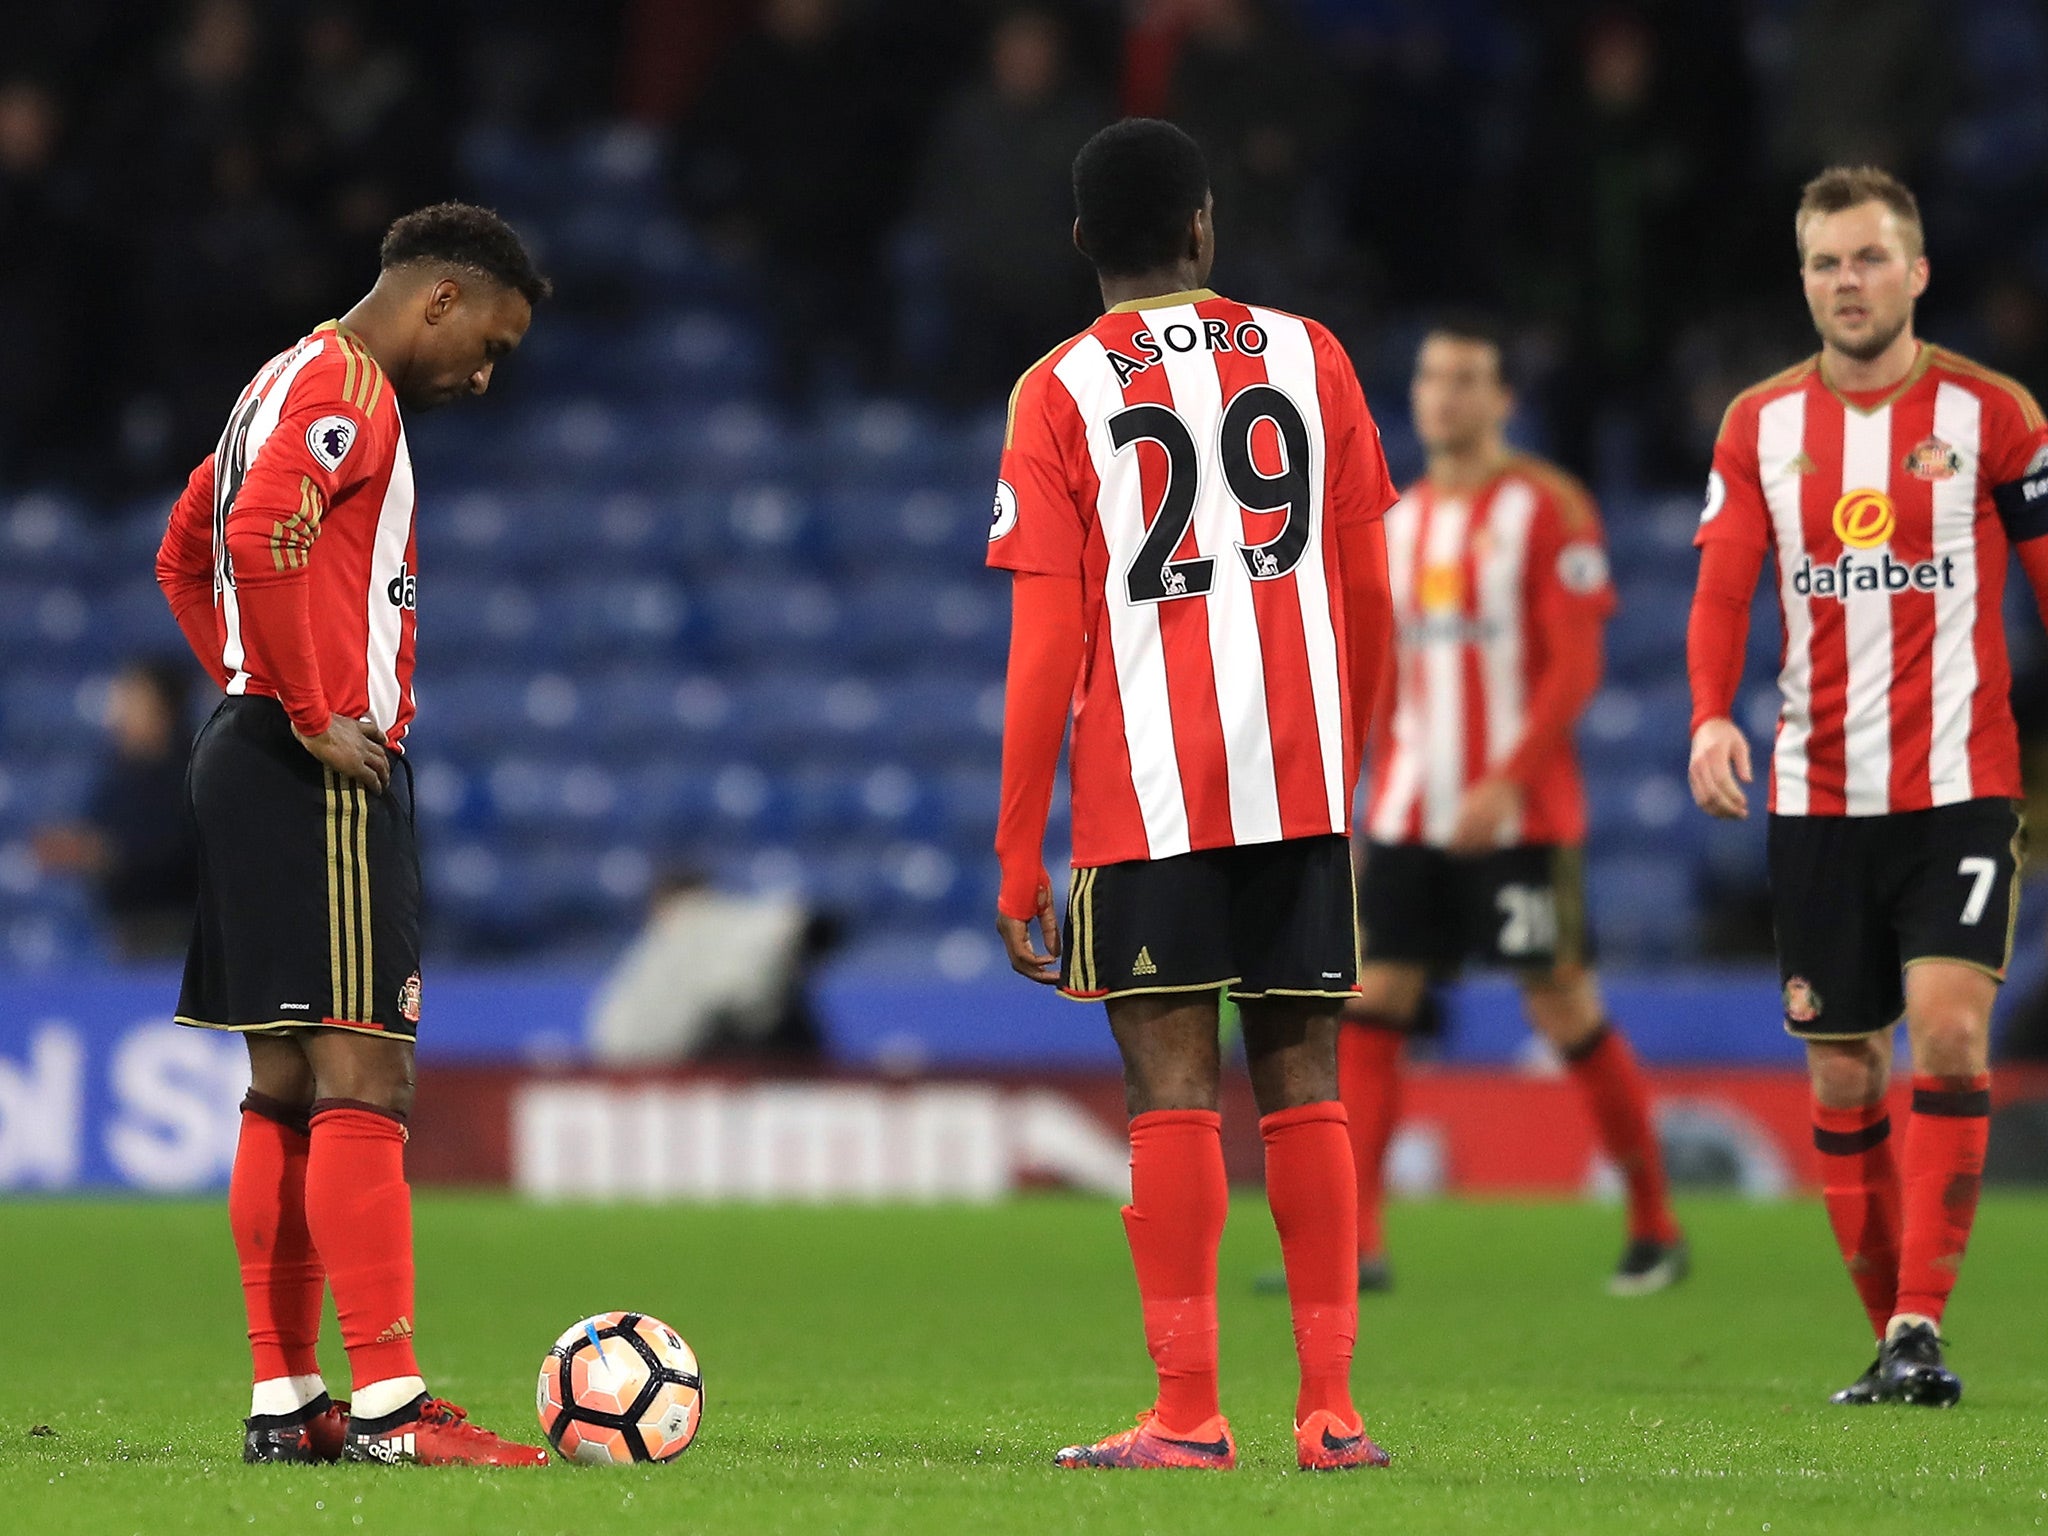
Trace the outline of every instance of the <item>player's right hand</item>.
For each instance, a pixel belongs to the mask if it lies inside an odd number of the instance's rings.
[[[1752,782],[1752,768],[1749,744],[1738,726],[1728,717],[1705,720],[1694,733],[1689,764],[1689,782],[1696,804],[1709,814],[1722,819],[1747,819],[1748,798],[1741,786]]]
[[[1036,894],[1037,908],[1035,918],[1045,942],[1046,952],[1040,953],[1032,943],[1031,921],[1012,917],[997,909],[996,927],[1012,967],[1017,973],[1042,984],[1053,985],[1058,981],[1061,940],[1049,877],[1042,875]]]
[[[293,733],[306,750],[328,767],[380,794],[388,785],[391,769],[386,738],[382,730],[372,721],[331,714],[326,731],[311,737],[293,728]]]

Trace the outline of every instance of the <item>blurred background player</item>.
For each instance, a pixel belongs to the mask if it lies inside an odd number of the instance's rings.
[[[1381,515],[1393,498],[1376,430],[1347,356],[1322,325],[1207,291],[1215,244],[1207,166],[1193,139],[1159,119],[1126,119],[1092,137],[1074,162],[1075,242],[1096,266],[1106,315],[1026,371],[1015,390],[991,526],[989,564],[1015,573],[997,853],[1003,870],[996,925],[1015,969],[1076,999],[1104,1000],[1125,1068],[1133,1195],[1124,1212],[1160,1394],[1132,1430],[1058,1453],[1062,1467],[1234,1467],[1237,1452],[1217,1391],[1216,1261],[1228,1200],[1218,1109],[1220,993],[1237,1000],[1266,1152],[1266,1188],[1284,1254],[1301,1375],[1294,1427],[1303,1469],[1385,1465],[1350,1398],[1355,1323],[1353,1167],[1336,1077],[1336,1011],[1356,987],[1355,906],[1347,827],[1371,685],[1384,666],[1389,614]],[[1074,870],[1066,934],[1060,935],[1042,846],[1069,705],[1073,713]]]
[[[2011,954],[2023,836],[2020,767],[2001,605],[2008,550],[2016,552],[2039,601],[2048,588],[2048,431],[2032,395],[2012,380],[1914,336],[1914,306],[1930,282],[1921,218],[1911,191],[1882,169],[1834,167],[1807,184],[1794,220],[1805,293],[1822,351],[1735,397],[1721,427],[1697,540],[1702,555],[1687,647],[1694,711],[1690,773],[1696,803],[1719,818],[1748,816],[1749,744],[1732,718],[1751,598],[1766,557],[1774,555],[1786,631],[1767,835],[1786,1030],[1806,1042],[1826,1207],[1842,1255],[1880,1342],[1877,1361],[1833,1402],[1952,1405],[1963,1388],[1944,1362],[1939,1328],[1974,1222],[1989,1131],[1989,1018]],[[1896,1155],[1887,1103],[1892,1027],[1903,1014],[1911,1044],[1912,1110]]]
[[[1510,450],[1503,435],[1514,405],[1500,334],[1483,318],[1446,318],[1427,333],[1417,356],[1410,405],[1429,468],[1385,518],[1399,643],[1376,711],[1390,727],[1370,803],[1361,898],[1361,996],[1347,1010],[1339,1044],[1343,1092],[1358,1162],[1360,1289],[1391,1285],[1382,1236],[1383,1165],[1399,1111],[1403,1046],[1431,979],[1453,975],[1468,955],[1515,970],[1527,1018],[1563,1059],[1628,1190],[1628,1244],[1608,1287],[1617,1296],[1658,1291],[1685,1276],[1689,1254],[1672,1212],[1646,1083],[1626,1040],[1604,1013],[1585,915],[1583,844],[1588,820],[1573,728],[1601,682],[1603,624],[1615,605],[1600,521],[1585,487],[1554,465]]]
[[[43,869],[87,876],[125,960],[159,960],[183,953],[191,937],[195,892],[194,848],[184,802],[191,727],[187,717],[189,667],[169,661],[139,660],[125,665],[108,686],[103,723],[112,748],[100,767],[82,818],[39,829],[33,847]]]
[[[426,1390],[415,1359],[410,1197],[403,1162],[420,1004],[420,878],[404,738],[412,719],[417,557],[414,480],[399,406],[418,412],[487,390],[496,363],[518,346],[547,287],[513,230],[487,209],[442,203],[399,218],[384,238],[376,286],[340,320],[326,323],[266,364],[242,393],[219,441],[176,502],[157,559],[158,579],[196,658],[227,695],[194,742],[187,792],[199,844],[199,910],[177,1012],[178,1023],[243,1033],[252,1069],[228,1196],[256,1372],[243,1456],[248,1462],[335,1460],[512,1465],[544,1463],[545,1452],[499,1439]],[[331,1287],[354,1382],[352,1412],[330,1402],[316,1361],[323,1278]]]

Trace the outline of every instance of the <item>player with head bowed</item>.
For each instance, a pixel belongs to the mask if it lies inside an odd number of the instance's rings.
[[[1361,897],[1361,997],[1346,1010],[1339,1070],[1359,1167],[1359,1287],[1376,1291],[1392,1284],[1382,1238],[1382,1168],[1399,1110],[1402,1051],[1431,979],[1453,974],[1468,955],[1514,970],[1528,1019],[1564,1059],[1608,1155],[1628,1185],[1628,1243],[1608,1288],[1617,1295],[1646,1295],[1684,1277],[1689,1254],[1671,1209],[1646,1083],[1623,1034],[1607,1019],[1591,960],[1584,891],[1585,795],[1572,730],[1600,684],[1603,626],[1615,603],[1600,520],[1585,487],[1558,467],[1509,449],[1504,434],[1513,406],[1501,335],[1483,316],[1445,316],[1423,338],[1411,386],[1412,414],[1429,470],[1385,517],[1399,643],[1376,709],[1386,742],[1374,769]]]
[[[1102,130],[1075,159],[1076,243],[1098,270],[1106,314],[1025,371],[1012,397],[988,562],[1014,574],[998,852],[1003,873],[996,925],[1015,969],[1076,999],[1103,1001],[1125,1066],[1133,1195],[1123,1212],[1159,1394],[1134,1429],[1058,1453],[1063,1467],[1233,1467],[1237,1451],[1217,1393],[1216,1258],[1228,1200],[1218,1109],[1220,995],[1238,1000],[1266,1155],[1267,1189],[1285,1260],[1300,1370],[1295,1426],[1299,1464],[1313,1470],[1385,1464],[1351,1399],[1349,1375],[1356,1330],[1354,1170],[1336,1078],[1336,1014],[1356,988],[1356,928],[1348,823],[1371,688],[1383,669],[1391,619],[1381,515],[1394,499],[1373,421],[1345,352],[1317,322],[1221,297],[1205,288],[1213,257],[1212,201],[1201,150],[1170,123],[1134,118]],[[1042,853],[1057,762],[1072,712],[1073,873],[1063,933]]]
[[[1911,192],[1885,171],[1834,167],[1808,183],[1794,221],[1801,274],[1821,352],[1735,397],[1721,426],[1697,542],[1702,555],[1687,648],[1694,711],[1690,774],[1695,800],[1719,818],[1750,814],[1751,749],[1733,718],[1751,596],[1767,556],[1774,558],[1784,629],[1780,708],[1770,777],[1768,850],[1786,1029],[1806,1044],[1826,1207],[1840,1250],[1878,1340],[1877,1360],[1833,1401],[1953,1404],[1963,1388],[1942,1357],[1941,1323],[1974,1220],[1989,1130],[1988,1020],[2011,953],[2022,842],[2020,765],[2000,607],[2009,553],[2017,556],[2039,600],[2048,589],[2048,427],[2031,395],[2014,381],[1915,337],[1914,306],[1930,280],[1920,215]],[[1893,1025],[1903,1016],[1911,1048],[1912,1106],[1900,1136],[1888,1110]]]
[[[242,393],[215,450],[198,466],[172,511],[156,574],[195,657],[226,695],[195,741],[187,790],[200,848],[200,905],[177,1011],[179,1023],[242,1033],[252,1068],[229,1190],[229,1217],[240,1264],[256,1376],[243,1453],[249,1462],[334,1460],[511,1465],[545,1462],[545,1452],[498,1439],[428,1392],[415,1359],[411,1210],[403,1163],[420,1010],[420,880],[404,741],[412,719],[417,557],[414,480],[402,415],[484,392],[549,290],[513,230],[487,209],[444,203],[401,217],[385,235],[376,285],[345,317],[322,325],[266,364]],[[354,1381],[352,1411],[328,1397],[315,1356],[324,1285],[331,1286]]]

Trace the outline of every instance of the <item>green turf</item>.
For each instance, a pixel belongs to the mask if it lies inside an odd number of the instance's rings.
[[[1969,1273],[1949,1320],[1970,1395],[1960,1411],[1829,1410],[1821,1399],[1867,1363],[1857,1312],[1814,1206],[1688,1205],[1698,1271],[1677,1294],[1612,1302],[1598,1288],[1619,1241],[1613,1211],[1577,1206],[1430,1205],[1397,1209],[1391,1226],[1401,1290],[1365,1303],[1357,1387],[1371,1427],[1398,1458],[1392,1471],[1309,1477],[1291,1469],[1292,1365],[1286,1304],[1248,1291],[1276,1251],[1262,1205],[1235,1206],[1223,1258],[1225,1403],[1241,1440],[1236,1474],[1061,1474],[1048,1465],[1057,1444],[1119,1428],[1150,1394],[1120,1226],[1107,1203],[1048,1197],[987,1209],[535,1209],[500,1200],[426,1195],[418,1202],[420,1345],[434,1385],[496,1428],[533,1439],[532,1380],[548,1341],[583,1313],[637,1306],[672,1321],[698,1348],[707,1374],[708,1420],[698,1444],[671,1467],[485,1474],[433,1469],[242,1467],[237,1417],[247,1407],[239,1306],[221,1210],[201,1204],[0,1204],[0,1308],[13,1346],[0,1381],[0,1529],[25,1532],[788,1532],[1526,1532],[2030,1530],[2048,1516],[2048,1346],[2038,1278],[2048,1260],[2048,1201],[1987,1200]]]

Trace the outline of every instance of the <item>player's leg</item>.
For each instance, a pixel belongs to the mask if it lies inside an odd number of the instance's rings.
[[[1904,1002],[1913,1061],[1911,1110],[1899,1154],[1903,1201],[1897,1294],[1882,1353],[1886,1391],[1898,1401],[1943,1407],[1959,1399],[1962,1385],[1941,1358],[1941,1321],[1966,1250],[1977,1207],[1988,1138],[1990,1104],[1989,1021],[2012,950],[2024,829],[2011,801],[1974,800],[1899,818],[1893,848],[1903,869],[1895,926],[1906,972]]]
[[[1938,1327],[1964,1255],[1976,1211],[1988,1139],[1990,1100],[1989,1029],[1998,983],[1966,965],[1928,960],[1910,966],[1906,978],[1906,1015],[1914,1062],[1913,1097],[1900,1160],[1904,1203],[1898,1292],[1890,1332],[1915,1321]]]
[[[1845,1268],[1878,1338],[1891,1311],[1896,1284],[1901,1199],[1885,1097],[1890,1067],[1889,1034],[1903,1007],[1897,943],[1891,932],[1891,904],[1878,851],[1884,818],[1772,816],[1768,823],[1767,846],[1785,1030],[1805,1045],[1810,1076],[1814,1137],[1829,1223]],[[1832,1396],[1839,1405],[1881,1401],[1876,1362],[1855,1383]]]
[[[1359,992],[1345,1007],[1338,1041],[1339,1081],[1354,1151],[1358,1192],[1358,1277],[1360,1290],[1386,1290],[1391,1284],[1383,1231],[1384,1163],[1400,1114],[1404,1050],[1421,1005],[1429,977],[1455,974],[1469,937],[1461,908],[1461,875],[1448,855],[1428,845],[1368,843],[1358,884]]]
[[[1294,1420],[1299,1464],[1306,1470],[1330,1470],[1385,1465],[1388,1457],[1372,1441],[1351,1398],[1350,1375],[1357,1330],[1356,1164],[1339,1087],[1337,1048],[1338,1013],[1351,996],[1358,970],[1352,867],[1342,838],[1300,840],[1234,851],[1238,873],[1233,892],[1232,945],[1244,975],[1235,993],[1241,1007],[1246,1054],[1264,1142],[1267,1197],[1280,1240],[1300,1375]]]
[[[1222,885],[1213,854],[1196,853],[1165,860],[1114,865],[1076,873],[1063,949],[1061,990],[1070,997],[1103,999],[1123,1063],[1129,1124],[1132,1197],[1121,1213],[1139,1290],[1146,1343],[1157,1373],[1157,1396],[1136,1427],[1095,1443],[1066,1446],[1055,1459],[1062,1467],[1176,1467],[1224,1469],[1235,1465],[1235,1446],[1218,1401],[1216,1259],[1229,1202],[1216,1101],[1220,1066],[1218,1005],[1221,987],[1230,976]]]
[[[1525,1012],[1531,1024],[1559,1053],[1581,1094],[1607,1157],[1621,1171],[1627,1192],[1627,1248],[1608,1289],[1615,1295],[1642,1295],[1670,1286],[1686,1274],[1690,1260],[1671,1203],[1647,1082],[1623,1032],[1606,1016],[1595,972],[1583,965],[1562,961],[1546,970],[1523,971],[1519,979]]]
[[[1385,1162],[1401,1110],[1405,1046],[1428,982],[1422,964],[1368,960],[1361,967],[1358,1001],[1345,1006],[1337,1041],[1339,1086],[1353,1151],[1357,1186],[1357,1282],[1360,1290],[1387,1290],[1391,1285],[1384,1234]]]
[[[244,1459],[251,1462],[333,1460],[340,1452],[346,1409],[331,1402],[316,1357],[325,1272],[310,1236],[305,1210],[312,1072],[296,1040],[285,1035],[246,1035],[251,1072],[229,1184],[228,1213],[240,1271],[254,1371],[250,1416],[245,1425]]]
[[[269,700],[238,698],[223,701],[194,741],[186,791],[197,839],[198,888],[194,929],[175,1017],[183,1024],[243,1031],[252,1084],[243,1104],[227,1205],[246,1311],[255,1382],[243,1442],[244,1459],[253,1462],[331,1460],[339,1452],[344,1419],[320,1380],[316,1351],[324,1273],[304,1216],[312,1072],[298,1044],[277,1029],[324,1005],[326,937],[319,766],[292,740],[281,709]]]

